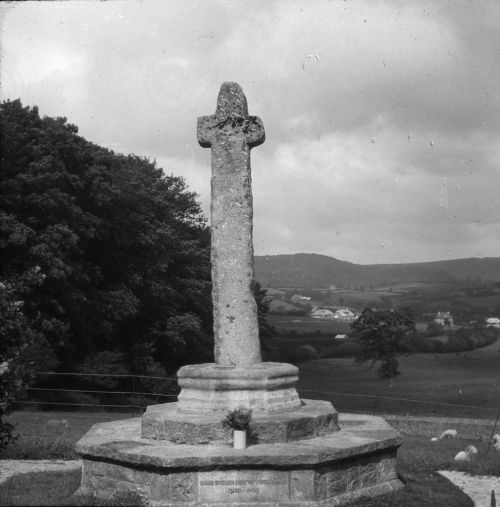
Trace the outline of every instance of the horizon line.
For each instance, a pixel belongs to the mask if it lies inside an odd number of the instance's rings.
[[[331,255],[312,252],[298,252],[294,253],[268,254],[254,254],[254,257],[271,257],[284,256],[307,255],[312,255],[330,258],[341,262],[345,262],[356,265],[365,266],[397,265],[420,264],[426,264],[444,262],[475,260],[479,260],[496,259],[500,260],[500,256],[496,257],[491,256],[477,257],[479,256],[465,257],[461,257],[444,259],[421,261],[413,261],[391,262],[360,263],[349,261],[344,259],[340,259]]]

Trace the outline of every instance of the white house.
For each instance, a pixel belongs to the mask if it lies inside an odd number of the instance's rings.
[[[491,317],[486,319],[486,327],[489,327],[500,328],[500,318],[495,317]]]
[[[336,340],[343,340],[348,339],[348,335],[344,334],[336,334],[334,338]]]
[[[348,308],[340,308],[335,311],[334,316],[333,318],[336,319],[351,322],[349,321],[353,321],[355,318],[355,314]]]
[[[438,312],[434,319],[435,322],[444,326],[450,327],[453,326],[453,318],[449,311],[445,312]]]
[[[308,297],[297,294],[294,294],[291,298],[291,302],[295,304],[304,305],[306,305],[310,303],[311,297]]]
[[[314,319],[321,319],[325,320],[328,319],[332,319],[334,318],[334,314],[331,310],[319,308],[314,310],[310,313],[310,317]]]

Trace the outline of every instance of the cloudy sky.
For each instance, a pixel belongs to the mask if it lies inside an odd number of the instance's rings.
[[[462,1],[375,1],[209,0],[141,1],[12,2],[1,6],[1,99],[21,99],[24,105],[38,105],[42,115],[67,117],[85,138],[122,153],[133,153],[155,159],[165,172],[183,176],[191,189],[197,192],[205,214],[210,214],[210,150],[201,148],[196,141],[196,117],[214,113],[218,90],[223,81],[239,81],[248,98],[250,114],[261,116],[266,130],[266,143],[252,151],[255,251],[256,255],[305,252],[319,253],[362,264],[427,261],[454,258],[500,256],[500,3],[494,0]]]

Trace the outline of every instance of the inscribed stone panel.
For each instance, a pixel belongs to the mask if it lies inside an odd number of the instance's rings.
[[[269,470],[244,470],[234,471],[225,471],[198,472],[198,503],[212,503],[219,502],[233,503],[244,502],[264,502],[271,498],[277,501],[285,501],[289,499],[289,481],[288,472]]]

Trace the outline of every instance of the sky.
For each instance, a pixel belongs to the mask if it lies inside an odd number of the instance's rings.
[[[37,105],[42,115],[67,117],[86,139],[121,153],[132,153],[154,159],[166,173],[184,177],[189,189],[196,192],[206,217],[210,212],[210,150],[199,147],[196,136],[197,117],[214,113],[219,86],[225,81],[238,81],[247,96],[250,114],[263,119],[267,142],[251,151],[254,206],[254,248],[257,255],[317,253],[361,264],[417,262],[459,258],[500,256],[500,2],[493,0],[462,1],[292,0],[209,0],[12,2],[1,5],[0,99],[20,99],[25,107]]]

